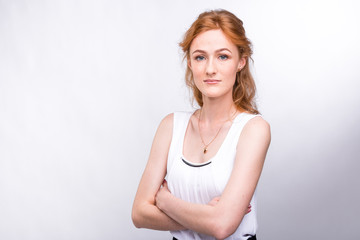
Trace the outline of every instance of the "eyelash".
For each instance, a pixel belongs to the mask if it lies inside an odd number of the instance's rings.
[[[203,56],[197,56],[196,55],[195,60],[200,61],[204,60],[206,58]],[[200,60],[200,58],[201,58],[201,59]]]
[[[228,55],[222,54],[223,55],[219,55],[218,59],[219,57],[219,59],[224,61],[225,60],[229,59],[229,56]],[[205,57],[200,55],[201,56],[196,56],[194,59],[197,61],[201,61],[205,59]]]
[[[220,55],[219,58],[222,60],[227,60],[229,57],[227,55],[223,54],[224,55]],[[222,58],[225,57],[225,59]]]

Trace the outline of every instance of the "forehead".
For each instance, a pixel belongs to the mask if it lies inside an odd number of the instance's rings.
[[[232,43],[230,39],[228,39],[221,29],[217,29],[215,30],[209,30],[202,33],[197,36],[193,41],[190,47],[190,52],[192,52],[199,49],[201,50],[210,51],[215,51],[222,48],[227,48],[233,52],[237,49],[236,45]]]

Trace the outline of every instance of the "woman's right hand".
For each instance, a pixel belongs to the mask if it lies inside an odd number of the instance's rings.
[[[218,201],[219,203],[220,197],[219,196],[214,198],[208,203],[208,205],[213,206],[217,205]]]
[[[221,196],[218,196],[214,198],[208,203],[208,205],[213,206],[217,205],[218,201],[219,203],[220,197]],[[250,206],[248,206],[246,214],[250,212],[251,212],[251,204],[248,205]]]

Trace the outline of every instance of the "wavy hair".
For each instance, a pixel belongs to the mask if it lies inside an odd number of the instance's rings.
[[[252,51],[252,45],[250,41],[246,36],[242,21],[230,12],[222,9],[216,10],[208,11],[201,13],[185,34],[183,40],[179,45],[182,49],[184,53],[184,60],[190,61],[190,47],[194,39],[200,34],[209,30],[221,29],[224,34],[237,46],[240,58],[245,57],[246,63],[244,67],[236,75],[236,80],[232,90],[233,101],[239,111],[247,111],[254,114],[259,114],[255,101],[256,88],[254,80],[250,71],[248,60],[251,59]],[[201,108],[203,105],[202,94],[195,85],[192,72],[187,64],[186,74],[185,75],[186,85],[192,89],[194,98]]]

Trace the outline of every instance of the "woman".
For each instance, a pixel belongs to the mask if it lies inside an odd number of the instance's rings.
[[[256,239],[256,211],[255,192],[270,141],[270,126],[259,114],[254,102],[255,85],[249,69],[249,60],[252,53],[250,41],[246,37],[242,22],[233,14],[224,10],[217,10],[202,13],[186,33],[181,45],[187,62],[186,82],[193,92],[200,109],[190,113],[178,112],[166,116],[160,124],[155,136],[148,161],[138,188],[133,207],[132,218],[136,227],[164,230],[170,230],[175,239]]]

